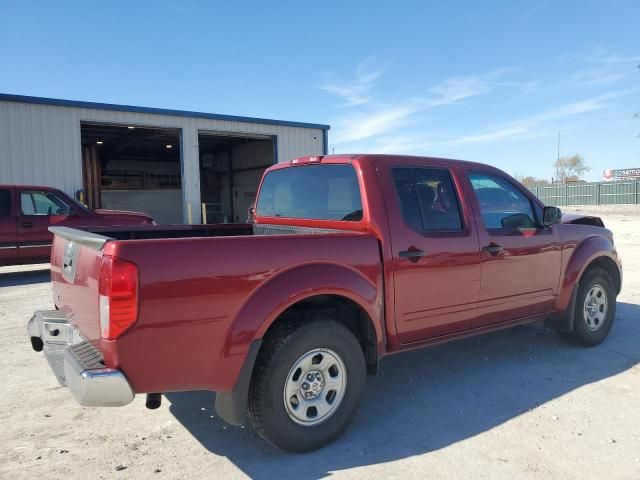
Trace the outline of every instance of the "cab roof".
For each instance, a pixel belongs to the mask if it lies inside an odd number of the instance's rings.
[[[32,190],[44,190],[59,191],[60,189],[54,187],[41,185],[35,185],[13,184],[0,184],[0,189],[9,189]]]
[[[437,157],[384,154],[335,154],[333,155],[326,155],[306,156],[295,158],[286,162],[281,162],[270,167],[269,170],[273,170],[297,165],[320,164],[351,163],[356,160],[360,162],[374,162],[378,159],[388,159],[409,160],[413,159],[418,162],[428,164],[430,160],[436,162],[467,167],[486,168],[494,168],[488,165],[464,160],[452,159]]]

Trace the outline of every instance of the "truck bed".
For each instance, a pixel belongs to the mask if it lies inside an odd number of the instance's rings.
[[[51,267],[55,302],[76,329],[102,352],[106,366],[124,371],[136,393],[202,389],[229,391],[237,377],[241,358],[245,356],[257,330],[269,326],[269,317],[293,300],[293,293],[312,278],[316,286],[320,279],[319,295],[343,286],[361,290],[373,312],[382,304],[382,271],[378,239],[374,235],[335,230],[274,225],[225,224],[198,226],[159,226],[77,229],[51,228],[54,234]],[[98,291],[101,260],[104,254],[136,264],[139,274],[139,312],[136,323],[119,338],[110,341],[100,337]]]
[[[83,228],[82,231],[99,234],[110,239],[123,240],[150,239],[185,238],[204,237],[233,236],[269,235],[318,234],[340,233],[344,232],[339,230],[267,224],[213,224],[209,225],[173,225],[98,227]]]
[[[123,240],[146,239],[179,238],[208,237],[253,235],[252,224],[213,224],[211,225],[161,225],[139,226],[127,226],[105,227],[83,228],[83,231],[90,232],[102,235],[111,239]]]

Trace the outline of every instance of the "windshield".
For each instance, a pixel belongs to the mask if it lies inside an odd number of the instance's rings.
[[[326,164],[324,165],[311,165],[273,170],[266,175],[260,190],[256,211],[258,215],[275,217],[326,220],[358,221],[362,219],[362,207],[360,189],[354,168],[347,164]]]

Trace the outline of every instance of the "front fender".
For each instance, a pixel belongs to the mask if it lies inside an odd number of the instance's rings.
[[[225,356],[233,356],[247,351],[252,341],[262,338],[274,321],[289,307],[309,297],[320,295],[338,295],[354,301],[368,314],[371,320],[378,344],[382,342],[382,303],[381,271],[376,276],[377,281],[373,281],[360,272],[346,265],[330,263],[315,263],[290,268],[269,279],[249,297],[237,314],[227,336],[224,351]]]
[[[587,267],[595,260],[600,257],[606,257],[610,259],[617,265],[619,264],[613,242],[607,237],[598,235],[594,235],[585,238],[576,245],[564,269],[556,302],[556,311],[563,312],[567,309],[571,302],[571,297],[575,286],[579,281]]]

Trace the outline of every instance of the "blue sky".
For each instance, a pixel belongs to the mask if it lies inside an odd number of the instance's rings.
[[[600,179],[604,168],[640,167],[640,120],[632,118],[640,108],[640,1],[588,0],[357,2],[220,2],[191,0],[125,1],[0,1],[0,92],[304,121],[331,124],[329,147],[337,152],[377,152],[417,154],[469,159],[489,163],[511,172],[550,178],[560,130],[562,155],[581,154],[592,168],[587,179]]]

